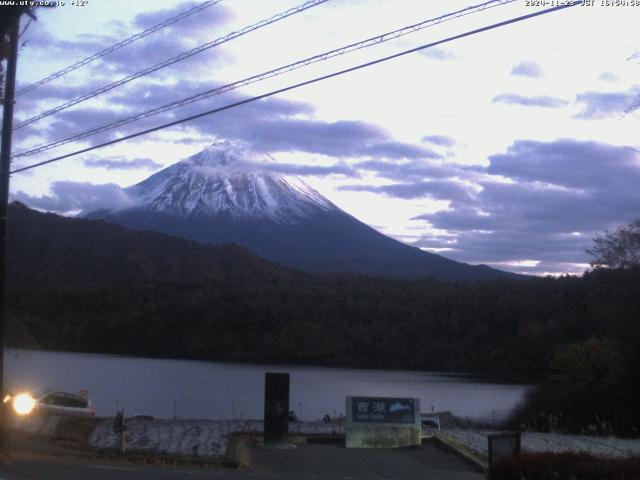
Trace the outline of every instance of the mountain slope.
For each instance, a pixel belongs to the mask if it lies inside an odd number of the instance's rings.
[[[128,288],[148,282],[177,282],[182,283],[197,282],[210,279],[251,278],[257,279],[286,274],[288,270],[260,258],[237,245],[214,246],[201,244],[188,240],[154,232],[138,232],[105,222],[64,217],[49,213],[45,214],[30,209],[16,201],[9,206],[7,272],[9,289],[57,289]]]
[[[302,181],[298,179],[273,175],[266,170],[273,165],[266,162],[266,158],[261,158],[231,142],[219,142],[202,151],[155,174],[127,190],[137,205],[134,209],[148,213],[157,213],[187,218],[202,216],[226,216],[240,220],[265,220],[278,224],[295,223],[308,218],[319,212],[339,209]]]
[[[236,243],[269,260],[308,271],[329,272],[348,272],[409,278],[431,277],[443,280],[480,280],[514,275],[484,266],[472,266],[412,247],[385,236],[341,210],[299,179],[281,176],[269,172],[275,165],[229,142],[220,142],[191,157],[167,168],[126,190],[133,203],[128,207],[106,211],[90,212],[86,218],[98,218],[134,229],[158,231],[207,243]]]

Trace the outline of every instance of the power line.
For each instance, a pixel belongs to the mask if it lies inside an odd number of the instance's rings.
[[[248,26],[190,50],[168,59],[160,63],[129,75],[115,82],[106,85],[94,91],[74,98],[58,106],[41,113],[17,124],[13,129],[16,130],[82,102],[100,95],[134,80],[186,59],[197,54],[242,36],[265,26],[270,25],[276,22],[326,2],[330,0],[310,0],[303,4],[280,13],[252,25]]]
[[[484,3],[471,6],[411,25],[338,48],[274,69],[228,84],[187,97],[107,124],[52,142],[36,146],[31,149],[15,154],[14,158],[32,155],[84,138],[100,133],[192,103],[254,83],[281,75],[300,68],[341,55],[372,46],[454,19],[513,2],[518,0],[491,0]]]
[[[156,25],[123,40],[115,44],[75,63],[63,69],[53,73],[35,83],[21,89],[16,92],[16,97],[27,93],[42,85],[61,77],[93,61],[111,53],[151,34],[157,31],[222,1],[223,0],[209,0],[164,21]]]
[[[578,0],[574,3],[570,3],[542,10],[496,23],[433,42],[348,68],[285,87],[263,94],[187,117],[103,143],[31,165],[13,170],[9,173],[14,174],[52,163],[84,153],[131,139],[173,126],[220,112],[312,84],[359,70],[426,49],[512,24],[550,13],[582,4],[582,0]]]

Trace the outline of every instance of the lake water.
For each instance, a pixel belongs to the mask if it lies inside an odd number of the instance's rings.
[[[5,349],[5,386],[11,391],[43,387],[72,392],[87,389],[99,416],[113,416],[118,409],[124,409],[126,415],[147,414],[160,418],[259,419],[263,417],[264,377],[265,372],[290,372],[290,406],[302,420],[318,420],[326,414],[334,417],[345,413],[345,396],[387,396],[420,398],[422,412],[451,410],[454,415],[490,421],[504,418],[522,398],[528,386],[522,385],[489,383],[464,376],[411,371],[394,371],[228,363],[136,358],[120,356],[11,349]]]

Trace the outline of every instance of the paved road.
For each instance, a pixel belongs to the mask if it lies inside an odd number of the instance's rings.
[[[427,444],[418,449],[380,450],[347,450],[338,445],[312,445],[304,444],[293,450],[275,450],[253,449],[251,453],[253,468],[239,470],[220,468],[196,468],[156,467],[140,465],[105,463],[86,458],[74,460],[68,459],[18,457],[13,460],[0,462],[0,480],[198,480],[202,479],[263,480],[316,480],[335,479],[340,480],[389,479],[408,480],[413,479],[430,480],[483,480],[485,476],[474,471],[472,467],[458,457],[433,445]]]
[[[485,475],[477,472],[471,465],[459,457],[432,444],[425,443],[420,448],[410,449],[346,449],[340,445],[317,445],[303,444],[294,450],[266,450],[254,449],[251,453],[254,469],[265,476],[255,478],[291,480],[298,479],[303,480],[312,479],[319,480],[330,479],[353,480],[370,479],[374,480],[382,479],[461,480],[478,480],[485,479]]]

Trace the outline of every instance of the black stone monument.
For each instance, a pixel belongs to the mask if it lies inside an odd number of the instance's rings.
[[[271,446],[284,445],[288,444],[289,398],[289,391],[290,375],[287,373],[265,373],[265,400],[264,423],[264,442],[265,446]]]

